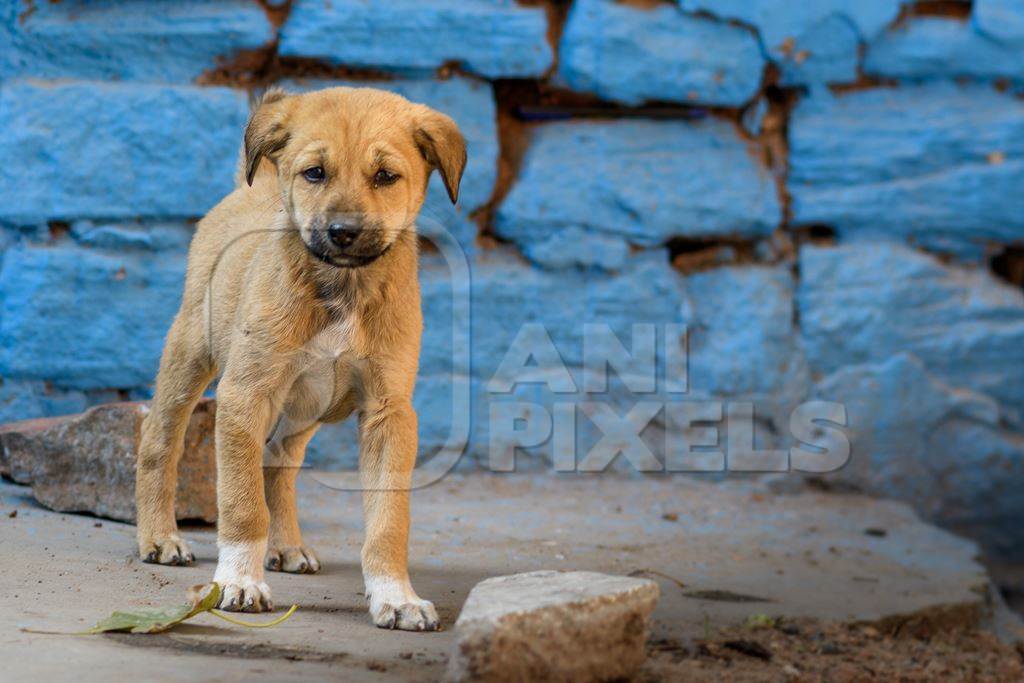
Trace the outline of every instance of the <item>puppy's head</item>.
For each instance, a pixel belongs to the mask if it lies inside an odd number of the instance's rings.
[[[437,168],[454,204],[466,161],[465,140],[450,117],[389,92],[374,89],[338,87],[294,96],[279,90],[268,91],[250,120],[245,133],[245,175],[250,186],[264,157],[275,165],[285,207],[309,251],[322,261],[340,267],[366,266],[385,253],[403,231],[411,230],[424,198],[430,173]]]

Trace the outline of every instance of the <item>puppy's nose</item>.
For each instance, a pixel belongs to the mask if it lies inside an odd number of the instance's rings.
[[[355,241],[359,234],[359,228],[347,223],[331,223],[328,227],[327,233],[330,240],[333,244],[340,248],[344,248],[351,245]]]

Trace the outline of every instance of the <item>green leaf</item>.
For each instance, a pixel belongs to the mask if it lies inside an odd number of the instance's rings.
[[[109,632],[154,633],[162,632],[200,613],[211,610],[217,605],[220,595],[219,584],[213,583],[194,603],[160,610],[145,610],[137,612],[124,612],[116,611],[90,629],[80,634],[93,634]]]
[[[746,628],[751,629],[773,628],[776,624],[776,620],[765,614],[759,613],[748,616],[744,624]]]
[[[161,610],[144,610],[136,612],[128,612],[116,611],[89,630],[73,633],[45,631],[23,628],[23,632],[57,635],[88,635],[109,632],[124,632],[150,634],[163,632],[201,613],[207,612],[230,623],[250,628],[265,628],[278,625],[292,616],[299,606],[294,605],[284,614],[268,622],[250,622],[231,617],[214,610],[221,596],[221,589],[217,582],[193,587],[189,591],[190,603]]]

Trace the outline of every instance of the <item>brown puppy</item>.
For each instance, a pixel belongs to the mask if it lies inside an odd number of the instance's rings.
[[[205,388],[217,375],[218,563],[214,579],[224,587],[222,609],[260,611],[273,606],[262,568],[314,573],[320,566],[313,552],[303,544],[295,512],[295,478],[307,444],[321,423],[341,420],[358,410],[366,535],[361,561],[372,620],[380,627],[414,630],[437,629],[438,620],[433,604],[416,596],[407,572],[408,490],[417,450],[417,418],[411,404],[422,330],[414,225],[432,169],[438,170],[454,203],[466,160],[464,139],[451,118],[396,95],[372,89],[336,88],[300,95],[269,91],[248,123],[238,187],[201,221],[191,244],[183,301],[165,342],[152,408],[144,423],[137,470],[138,546],[143,560],[165,564],[188,564],[194,557],[177,531],[173,499],[187,419]]]

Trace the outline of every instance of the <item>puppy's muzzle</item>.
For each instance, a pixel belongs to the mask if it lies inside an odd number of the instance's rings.
[[[327,234],[330,241],[334,246],[340,249],[346,249],[352,245],[359,236],[360,230],[359,226],[344,222],[332,222],[327,229]]]
[[[309,239],[306,245],[308,250],[321,261],[337,267],[359,267],[367,265],[383,255],[389,247],[384,230],[358,215],[346,216],[336,215],[317,221],[312,228]]]

